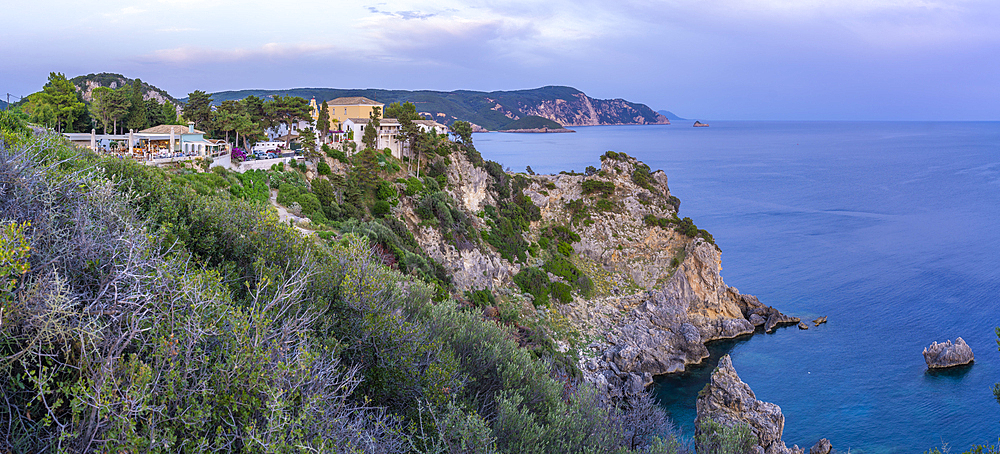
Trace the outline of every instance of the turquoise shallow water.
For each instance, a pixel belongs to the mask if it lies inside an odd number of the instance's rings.
[[[1000,407],[989,390],[1000,378],[1000,357],[994,331],[1000,320],[1000,122],[727,122],[713,121],[710,128],[692,128],[688,125],[581,127],[576,134],[474,134],[473,140],[483,156],[521,172],[528,165],[541,174],[601,165],[598,156],[608,149],[628,153],[667,173],[672,194],[682,199],[680,212],[713,234],[722,251],[725,282],[785,312],[808,319],[827,314],[830,323],[804,332],[794,328],[712,345],[713,359],[685,375],[660,377],[653,390],[678,425],[691,434],[695,399],[720,354],[731,353],[737,371],[760,398],[780,405],[785,416],[785,441],[808,447],[821,437],[829,438],[837,449],[854,453],[919,453],[943,443],[962,449],[973,443],[995,443],[1000,435]],[[977,354],[974,366],[944,374],[927,374],[921,352],[929,343],[962,336]]]

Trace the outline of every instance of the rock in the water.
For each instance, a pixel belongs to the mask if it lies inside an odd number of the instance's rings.
[[[762,326],[766,323],[766,319],[759,314],[755,313],[754,313],[750,315],[749,319],[750,323],[756,327],[758,327]]]
[[[934,369],[939,368],[945,368],[968,364],[974,362],[974,355],[971,349],[961,337],[958,337],[954,344],[949,340],[943,343],[934,342],[928,347],[923,350],[923,355],[927,364],[928,368]]]
[[[747,384],[741,381],[732,365],[731,358],[727,355],[720,359],[718,367],[713,373],[709,384],[699,396],[696,404],[697,416],[695,423],[697,440],[703,422],[708,419],[727,427],[743,424],[749,426],[758,443],[761,451],[770,454],[788,454],[802,451],[787,448],[781,439],[784,425],[784,418],[778,405],[757,400],[753,392]],[[697,445],[695,451],[701,451]]]
[[[802,322],[799,322],[798,325],[797,325],[800,330],[807,330],[809,329],[808,325]]]
[[[817,326],[818,326],[827,322],[827,316],[823,316],[813,320],[814,325]]]
[[[821,439],[810,449],[809,454],[829,454],[832,449],[832,446],[829,440],[825,438]]]
[[[768,317],[765,326],[765,331],[768,333],[772,333],[777,327],[787,325],[800,323],[800,318],[788,316],[772,309],[773,311]]]

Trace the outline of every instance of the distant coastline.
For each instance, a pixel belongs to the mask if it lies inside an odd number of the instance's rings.
[[[542,127],[544,128],[515,129],[498,131],[498,132],[509,133],[574,133],[577,131],[565,128],[552,129]]]

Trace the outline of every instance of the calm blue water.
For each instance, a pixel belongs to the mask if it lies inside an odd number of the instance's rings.
[[[683,376],[660,377],[655,392],[678,425],[691,435],[696,394],[706,382],[718,355],[730,353],[738,372],[760,399],[780,404],[786,419],[784,440],[808,447],[821,437],[828,437],[836,448],[854,453],[920,453],[943,442],[961,450],[973,443],[996,442],[1000,432],[1000,405],[992,398],[991,385],[1000,380],[1000,360],[994,330],[1000,321],[1000,123],[836,122],[712,122],[710,128],[693,128],[688,125],[581,127],[576,134],[476,134],[473,141],[484,156],[520,172],[529,164],[535,172],[582,171],[588,165],[600,166],[599,155],[608,150],[626,152],[667,173],[671,192],[682,200],[680,211],[713,234],[722,250],[725,282],[785,312],[808,319],[827,314],[830,323],[811,330],[783,329],[773,334],[714,344],[710,363]],[[953,373],[927,374],[921,352],[929,343],[962,336],[976,352],[976,364]]]

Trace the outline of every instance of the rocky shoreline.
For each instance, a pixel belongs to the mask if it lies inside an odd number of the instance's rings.
[[[585,378],[614,397],[642,392],[657,375],[682,372],[710,356],[705,342],[754,334],[758,328],[769,333],[782,326],[799,324],[799,318],[786,315],[725,283],[721,276],[721,250],[703,235],[692,237],[676,229],[648,223],[648,219],[676,218],[679,201],[671,197],[664,171],[651,172],[639,160],[617,153],[602,159],[601,171],[591,175],[567,174],[530,176],[530,183],[522,192],[539,208],[542,220],[531,223],[529,239],[537,242],[545,225],[562,224],[575,217],[568,206],[581,202],[585,207],[596,206],[603,197],[612,209],[591,210],[589,219],[572,224],[581,239],[573,244],[572,262],[594,280],[595,294],[590,298],[575,296],[572,301],[554,308],[587,342],[563,342],[578,353],[579,367]],[[502,288],[511,285],[511,278],[525,265],[505,260],[488,250],[456,248],[441,240],[436,229],[415,229],[415,238],[427,252],[449,270],[459,289]],[[496,202],[488,173],[460,156],[454,157],[447,180],[461,183],[450,185],[449,193],[471,216]],[[584,191],[584,183],[590,180],[609,185],[608,195],[599,197]],[[644,185],[636,182],[635,174],[649,172]],[[411,213],[409,221],[416,225],[419,220]]]
[[[540,310],[531,304],[531,296],[525,293],[525,310],[539,310],[559,319],[572,334],[555,340],[561,351],[574,354],[584,379],[613,400],[643,393],[657,375],[680,373],[710,357],[706,342],[746,336],[800,323],[799,317],[789,316],[726,284],[721,275],[721,251],[709,233],[695,227],[692,220],[678,217],[679,200],[671,196],[665,172],[651,171],[645,164],[624,154],[610,152],[602,157],[600,170],[593,169],[586,175],[567,173],[552,175],[511,175],[522,180],[522,194],[539,209],[541,219],[532,221],[524,239],[531,243],[541,242],[542,231],[553,226],[566,226],[579,236],[567,258],[591,279],[593,291],[589,298],[574,292],[571,301]],[[438,230],[421,225],[413,207],[403,203],[400,210],[420,246],[447,270],[458,290],[513,289],[512,277],[524,267],[542,267],[543,257],[528,257],[525,262],[507,260],[487,247],[459,248],[443,240]],[[491,175],[462,155],[454,154],[448,167],[446,191],[477,227],[489,224],[482,214],[486,207],[499,204]],[[549,280],[559,282],[561,278],[548,272]]]

